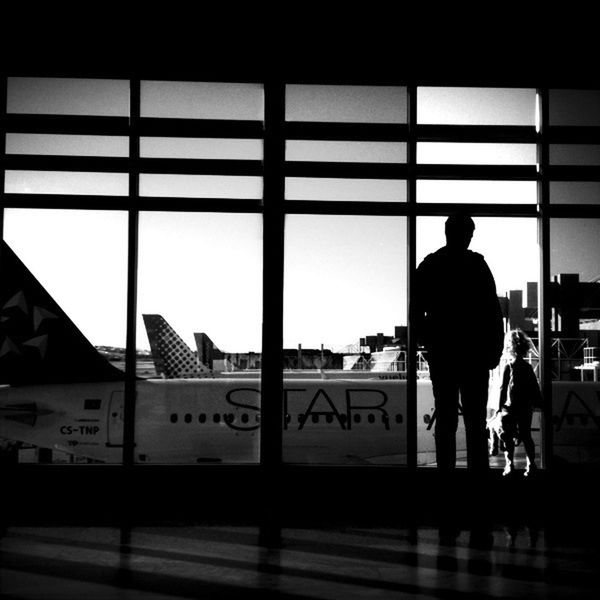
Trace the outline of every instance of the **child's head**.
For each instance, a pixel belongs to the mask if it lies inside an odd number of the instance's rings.
[[[532,349],[532,343],[530,339],[519,327],[510,331],[505,335],[504,346],[505,352],[509,355],[515,358],[520,357],[525,357],[530,349]]]

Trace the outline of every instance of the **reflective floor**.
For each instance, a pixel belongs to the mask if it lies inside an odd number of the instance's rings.
[[[600,551],[594,540],[583,538],[577,542],[554,537],[551,531],[524,524],[504,525],[497,523],[487,530],[428,527],[414,528],[334,526],[283,528],[268,543],[257,526],[198,525],[142,526],[133,528],[54,526],[8,526],[0,539],[0,598],[59,600],[202,598],[213,599],[251,597],[352,599],[377,598],[547,598],[598,599],[600,590],[598,570]]]

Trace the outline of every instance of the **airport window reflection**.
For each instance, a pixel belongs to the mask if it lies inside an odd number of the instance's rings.
[[[1,259],[2,279],[0,302],[0,392],[3,413],[0,428],[3,449],[19,462],[68,463],[120,463],[122,459],[123,423],[126,274],[126,216],[123,212],[10,209],[5,211],[4,236]]]
[[[287,463],[336,464],[406,464],[406,427],[402,415],[406,415],[406,294],[406,218],[398,217],[288,215],[286,219],[284,295],[284,408],[283,457]]]
[[[537,372],[539,362],[537,349],[538,337],[538,301],[539,255],[536,220],[531,218],[476,217],[474,234],[468,249],[482,254],[490,269],[494,278],[502,312],[505,331],[517,328],[524,329],[536,346],[527,358]],[[433,392],[429,375],[426,349],[419,344],[417,354],[417,465],[422,466],[436,466],[434,433],[436,420]],[[428,255],[446,244],[444,229],[446,217],[418,217],[417,222],[417,266]],[[502,371],[507,359],[504,355],[498,366],[490,372],[488,395],[488,417],[498,406]],[[472,354],[448,359],[461,361],[467,365],[478,352],[477,338],[478,322],[464,323],[464,333],[473,339]],[[457,436],[457,466],[466,467],[466,441],[463,421],[461,416]],[[541,433],[539,414],[535,414],[533,428],[533,436],[539,458],[541,444]],[[489,458],[491,467],[505,467],[502,452],[498,452]],[[517,468],[526,458],[517,450],[516,458]],[[440,290],[440,294],[452,294],[453,290]]]
[[[259,425],[256,420],[260,406],[262,268],[262,227],[260,215],[246,214],[144,212],[140,215],[137,330],[138,350],[137,370],[138,376],[135,433],[135,461],[146,464],[256,463],[259,459]]]
[[[552,319],[552,357],[551,361],[553,406],[553,443],[555,459],[559,462],[580,463],[593,463],[598,461],[598,425],[600,421],[600,406],[598,402],[600,363],[600,281],[599,267],[600,261],[599,219],[564,218],[550,220],[550,299]]]

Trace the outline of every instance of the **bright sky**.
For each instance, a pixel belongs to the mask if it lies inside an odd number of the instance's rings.
[[[262,310],[262,227],[260,215],[240,214],[146,213],[140,219],[138,348],[149,348],[140,314],[160,312],[194,349],[193,332],[205,331],[222,351],[260,351]],[[285,265],[284,346],[336,349],[377,332],[392,336],[395,325],[406,324],[406,219],[398,217],[309,216],[295,215],[286,219]],[[10,209],[5,212],[5,239],[94,344],[125,346],[125,324],[127,224],[125,213]],[[285,105],[288,120],[406,123],[406,89],[401,87],[325,86],[289,86]],[[261,120],[263,108],[262,87],[254,84],[214,84],[146,82],[142,86],[142,116]],[[419,123],[535,125],[535,91],[419,88]],[[126,81],[86,80],[82,87],[69,80],[10,79],[7,101],[9,112],[63,114],[128,115],[128,87]],[[482,252],[495,275],[499,294],[526,287],[526,282],[539,280],[536,224],[534,219],[478,218],[471,249]],[[127,194],[127,174],[54,173],[7,171],[5,190],[11,192]],[[140,183],[141,194],[161,196],[261,198],[261,178],[144,175]],[[419,202],[452,202],[535,203],[535,182],[474,182],[420,181],[417,188]],[[305,179],[288,179],[285,197],[306,199],[406,201],[404,181]],[[7,134],[7,153],[127,156],[127,138],[103,136],[53,136],[34,134]],[[142,156],[262,159],[262,141],[252,140],[143,138]],[[419,145],[419,162],[490,164],[535,164],[535,146],[510,144]],[[328,160],[401,163],[406,160],[405,144],[289,141],[288,160]],[[599,255],[597,228],[568,224],[569,236],[556,227],[552,269],[599,273],[594,264],[581,266],[586,258],[572,236]],[[444,243],[443,218],[418,218],[418,260]]]

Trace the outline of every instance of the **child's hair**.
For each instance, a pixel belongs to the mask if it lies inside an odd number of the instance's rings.
[[[533,345],[530,339],[519,327],[508,332],[505,337],[505,348],[509,353],[515,355],[513,356],[525,357],[530,349],[532,349]]]

